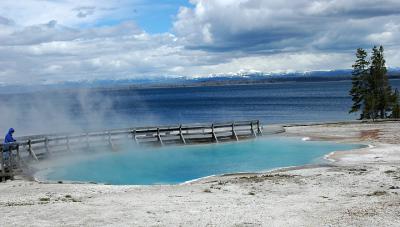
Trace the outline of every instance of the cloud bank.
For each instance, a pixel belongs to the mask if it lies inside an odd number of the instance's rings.
[[[87,81],[107,79],[127,79],[158,76],[206,76],[210,74],[233,73],[240,71],[255,71],[272,72],[326,70],[351,67],[354,50],[359,47],[369,48],[381,44],[385,46],[388,65],[392,67],[400,66],[399,42],[400,38],[400,2],[393,0],[299,0],[295,1],[283,0],[190,0],[191,6],[182,6],[173,18],[173,27],[168,31],[156,34],[147,32],[135,24],[134,11],[144,1],[67,0],[57,1],[43,0],[39,1],[31,0],[19,2],[4,0],[0,4],[0,84],[35,84],[56,83],[68,81]]]

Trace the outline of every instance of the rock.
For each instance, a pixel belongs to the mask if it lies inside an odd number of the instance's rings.
[[[390,186],[389,189],[400,189],[400,187],[398,186]]]

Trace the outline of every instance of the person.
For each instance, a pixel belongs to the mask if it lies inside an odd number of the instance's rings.
[[[3,155],[4,159],[6,159],[6,160],[10,157],[11,151],[11,149],[13,145],[16,141],[13,137],[13,133],[16,131],[12,128],[10,128],[6,136],[5,137],[3,147],[4,150]]]
[[[13,133],[16,131],[12,128],[10,128],[4,140],[4,144],[7,144],[16,142],[16,141],[13,137]]]

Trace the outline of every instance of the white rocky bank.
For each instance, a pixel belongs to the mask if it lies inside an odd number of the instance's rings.
[[[298,168],[284,169],[267,173],[221,176],[209,178],[183,185],[167,186],[121,186],[78,184],[48,184],[28,181],[22,179],[0,184],[0,226],[400,226],[400,122],[388,122],[373,124],[342,124],[295,127],[287,128],[287,136],[305,136],[315,139],[328,139],[340,142],[360,142],[374,146],[357,150],[334,153],[328,157],[334,161],[331,165],[321,166],[307,166]]]

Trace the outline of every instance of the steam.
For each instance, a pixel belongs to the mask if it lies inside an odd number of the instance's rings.
[[[78,132],[93,130],[101,130],[113,128],[125,128],[148,124],[152,124],[158,121],[156,117],[148,114],[140,116],[133,116],[126,112],[116,111],[116,105],[124,105],[120,103],[126,102],[122,96],[112,97],[113,93],[100,91],[86,90],[77,90],[73,91],[58,91],[0,95],[0,132],[6,133],[9,127],[13,127],[16,131],[15,137],[26,135],[48,134],[55,133]],[[139,96],[134,94],[133,97],[136,105],[140,105],[142,109],[147,109],[146,105]]]

